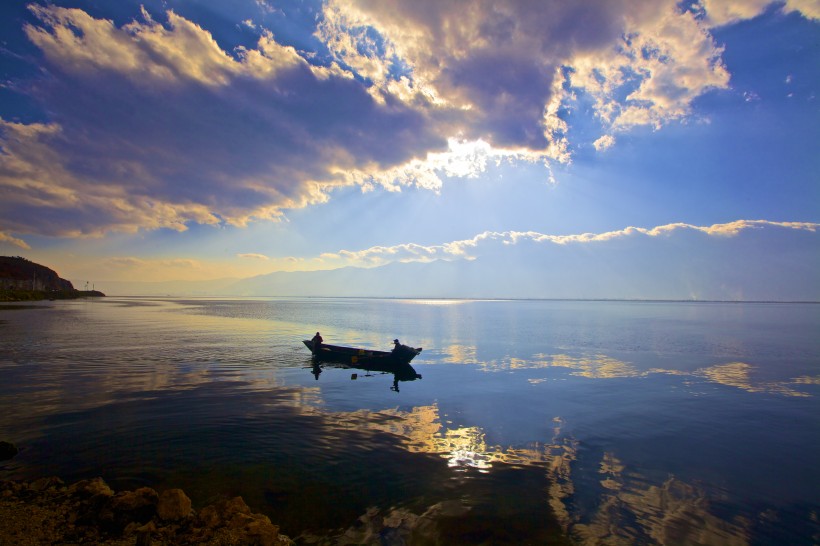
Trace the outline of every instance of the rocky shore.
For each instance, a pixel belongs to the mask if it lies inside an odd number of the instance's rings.
[[[67,484],[57,477],[46,477],[30,482],[0,481],[0,545],[87,544],[142,546],[159,545],[208,545],[215,546],[248,545],[268,546],[293,544],[266,515],[253,513],[241,497],[226,499],[197,511],[193,510],[191,501],[181,489],[169,489],[159,493],[153,489],[145,487],[130,491],[114,492],[101,477]]]

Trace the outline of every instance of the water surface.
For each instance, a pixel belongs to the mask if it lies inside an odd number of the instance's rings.
[[[230,299],[107,298],[0,309],[0,436],[23,448],[17,458],[0,466],[0,479],[25,479],[52,473],[69,480],[101,475],[114,487],[183,487],[199,507],[224,496],[239,495],[301,542],[394,544],[436,536],[442,543],[719,544],[817,544],[820,518],[820,402],[820,305],[789,304],[321,299]],[[411,363],[423,379],[395,384],[392,375],[325,366],[317,376],[302,341],[319,329],[328,342],[388,350],[394,337],[425,350]]]

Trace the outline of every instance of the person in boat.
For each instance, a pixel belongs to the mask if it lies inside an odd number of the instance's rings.
[[[313,352],[316,353],[320,348],[323,341],[321,334],[317,331],[315,335],[312,339],[313,347]]]
[[[402,346],[398,338],[393,340],[394,346],[392,350],[393,354],[398,354],[396,353],[400,352]]]

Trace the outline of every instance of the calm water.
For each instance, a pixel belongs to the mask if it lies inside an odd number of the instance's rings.
[[[96,301],[50,302],[20,308],[0,307],[0,437],[23,448],[17,458],[0,466],[0,479],[25,479],[52,473],[70,480],[101,475],[114,487],[183,487],[198,506],[238,493],[302,543],[581,544],[819,544],[820,533],[820,305],[515,301],[452,301],[316,299],[192,299],[108,298]],[[392,376],[326,366],[316,378],[302,342],[319,329],[327,342],[388,349],[394,337],[425,350],[411,363],[423,379],[394,385]]]

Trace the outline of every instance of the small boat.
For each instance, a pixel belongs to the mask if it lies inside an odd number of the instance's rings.
[[[394,378],[391,390],[399,392],[399,382],[421,380],[423,375],[417,373],[415,369],[409,364],[412,359],[421,352],[423,348],[415,348],[399,344],[390,352],[324,344],[323,342],[316,351],[312,340],[304,340],[303,342],[312,352],[312,362],[311,371],[317,380],[322,372],[322,366],[328,366],[336,368],[365,370],[368,374],[376,372],[393,374]],[[353,374],[351,379],[356,379],[357,374]]]
[[[333,345],[321,343],[318,350],[314,350],[314,344],[312,340],[304,340],[303,342],[312,353],[316,360],[342,363],[356,365],[382,365],[388,368],[403,364],[407,364],[422,351],[422,348],[415,348],[404,345],[399,345],[392,351],[381,351],[350,347]]]

